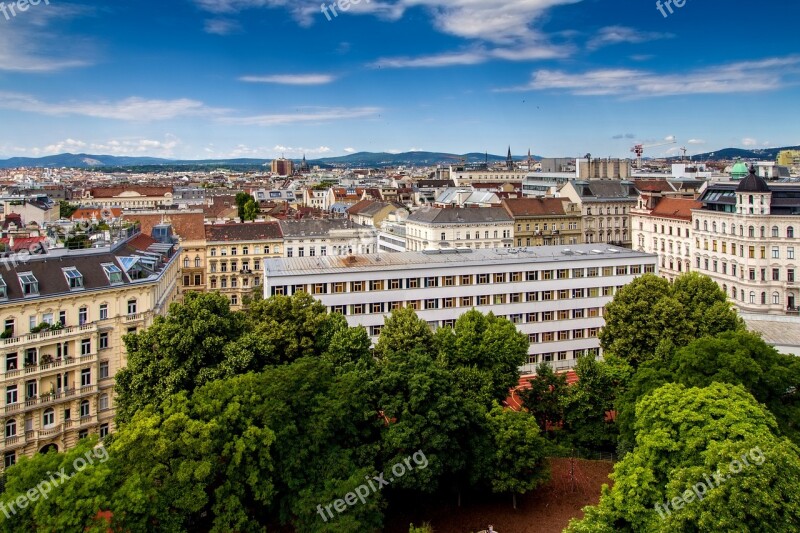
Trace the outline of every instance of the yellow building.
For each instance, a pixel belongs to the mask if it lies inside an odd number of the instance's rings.
[[[156,315],[164,314],[177,295],[178,251],[175,244],[157,242],[147,235],[136,234],[110,247],[77,251],[53,250],[42,256],[10,257],[0,260],[0,320],[4,329],[0,345],[0,385],[4,393],[2,420],[4,435],[2,446],[5,467],[14,464],[21,455],[29,456],[46,449],[66,450],[89,433],[99,433],[102,438],[114,429],[115,402],[113,390],[115,373],[127,363],[122,336],[149,326]]]
[[[264,259],[283,256],[283,234],[279,222],[268,222],[264,223],[244,223],[210,224],[205,226],[205,252],[187,255],[191,266],[197,258],[206,258],[207,283],[206,290],[219,292],[230,299],[232,309],[242,309],[244,296],[251,296],[256,292],[260,291]]]
[[[508,213],[514,220],[514,239],[516,247],[559,245],[574,245],[583,243],[582,234],[582,214],[579,206],[567,199],[557,198],[519,198],[517,199],[504,199],[502,205]]]
[[[777,163],[779,166],[796,167],[800,167],[800,150],[785,150],[780,152],[777,159]]]

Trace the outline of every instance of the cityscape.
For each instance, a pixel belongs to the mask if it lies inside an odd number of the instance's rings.
[[[21,0],[0,4],[0,118],[0,379],[3,399],[0,480],[0,531],[236,531],[441,533],[800,531],[800,222],[800,136],[794,120],[800,59],[792,26],[800,7],[767,2],[759,11],[673,0],[631,6],[619,0],[415,1],[182,0],[174,6],[121,2],[112,6]],[[769,27],[775,38],[752,39],[749,28]]]

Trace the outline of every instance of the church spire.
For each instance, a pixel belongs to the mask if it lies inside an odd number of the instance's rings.
[[[509,146],[508,150],[507,161],[506,160],[508,170],[513,170],[514,166],[514,164],[510,146]]]

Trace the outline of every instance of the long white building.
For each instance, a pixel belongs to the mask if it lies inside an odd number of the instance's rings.
[[[303,290],[318,299],[331,311],[343,314],[351,326],[361,325],[367,328],[374,341],[379,336],[386,316],[402,307],[411,307],[434,329],[453,326],[458,317],[472,308],[508,318],[530,339],[529,362],[520,371],[530,374],[538,362],[548,362],[558,369],[573,367],[581,354],[601,355],[597,335],[603,324],[603,309],[618,289],[642,274],[657,271],[657,256],[622,248],[596,244],[565,247],[506,248],[474,250],[466,249],[386,254],[272,259],[265,261],[264,296],[290,295]]]

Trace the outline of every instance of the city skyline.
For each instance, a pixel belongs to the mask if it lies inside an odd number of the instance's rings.
[[[302,157],[313,159],[363,152],[435,151],[504,153],[510,142],[516,154],[577,156],[587,152],[615,157],[631,157],[630,147],[637,142],[654,143],[674,135],[679,143],[657,148],[647,156],[678,155],[682,145],[692,154],[732,147],[755,148],[800,145],[800,136],[788,120],[796,104],[800,54],[790,32],[800,6],[781,4],[783,16],[727,5],[724,11],[698,2],[685,2],[665,17],[654,2],[629,5],[621,0],[518,0],[513,2],[420,0],[352,1],[348,10],[331,3],[278,0],[182,0],[167,8],[153,1],[100,7],[54,1],[25,4],[26,9],[0,11],[0,120],[6,127],[0,137],[0,157],[38,157],[66,152],[188,159]]]

